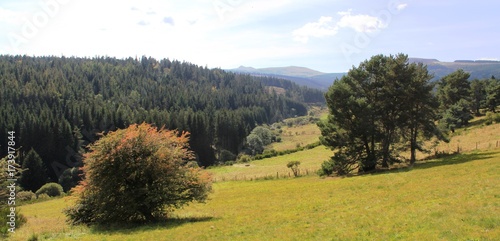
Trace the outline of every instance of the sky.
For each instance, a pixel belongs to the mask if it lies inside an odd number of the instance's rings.
[[[301,66],[328,73],[345,72],[374,55],[381,54],[385,55],[403,53],[411,57],[430,58],[442,61],[500,59],[500,1],[424,0],[300,0],[168,0],[22,0],[0,0],[0,54],[39,56],[72,56],[85,57],[106,56],[120,58],[150,56],[158,59],[169,58],[214,68],[232,69],[241,66],[260,68],[271,67]]]

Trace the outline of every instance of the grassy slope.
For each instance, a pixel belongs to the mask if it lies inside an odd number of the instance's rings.
[[[305,125],[288,127],[286,126],[282,127],[283,132],[280,136],[282,139],[282,141],[273,143],[265,149],[273,149],[279,151],[294,149],[299,145],[302,147],[320,140],[318,138],[321,133],[319,129],[316,124],[309,124]]]
[[[299,125],[291,126],[283,125],[281,135],[282,141],[277,143],[273,143],[265,148],[267,149],[273,149],[279,151],[294,149],[299,145],[302,147],[319,141],[319,137],[321,133],[316,123],[310,123],[305,125]],[[308,111],[314,113],[313,117],[317,117],[323,120],[327,119],[327,114],[328,110],[320,107],[313,107]],[[293,120],[293,118],[288,120]]]
[[[33,233],[39,234],[39,238],[62,240],[327,240],[331,239],[384,240],[409,239],[414,240],[465,240],[469,239],[496,240],[500,239],[500,151],[466,154],[420,164],[411,170],[406,169],[389,173],[369,175],[340,179],[329,178],[321,179],[315,176],[267,181],[247,181],[215,183],[211,200],[204,204],[194,204],[175,213],[169,223],[128,229],[96,230],[83,227],[68,227],[60,210],[69,204],[64,198],[20,207],[21,211],[28,219],[28,224],[17,231],[12,240],[25,240]]]
[[[283,240],[322,240],[335,239],[382,240],[401,239],[424,240],[465,240],[469,239],[500,240],[500,150],[491,151],[499,137],[500,124],[483,126],[479,119],[476,125],[457,131],[449,146],[459,143],[466,150],[475,149],[475,142],[480,142],[479,149],[489,149],[489,152],[476,152],[418,164],[413,170],[404,169],[387,173],[368,175],[342,179],[336,178],[321,179],[315,176],[264,181],[218,182],[214,184],[214,192],[207,204],[196,204],[176,212],[168,223],[150,225],[129,229],[96,230],[85,227],[71,227],[66,225],[61,210],[72,203],[68,198],[48,201],[19,207],[29,222],[12,236],[12,240],[26,240],[33,234],[38,234],[40,239],[67,240]],[[316,170],[332,153],[322,146],[313,149],[273,158],[252,162],[250,166],[240,165],[210,169],[216,179],[249,178],[290,172],[285,166],[288,161],[299,160],[303,169]]]
[[[248,180],[252,178],[258,178],[266,176],[276,176],[277,171],[279,176],[287,175],[291,172],[289,168],[286,167],[287,163],[291,161],[301,161],[300,168],[302,173],[306,172],[306,170],[310,173],[317,171],[320,167],[322,162],[328,159],[332,155],[332,151],[322,146],[320,146],[309,150],[301,151],[287,155],[270,158],[251,162],[247,164],[236,164],[232,166],[227,166],[208,169],[208,171],[212,173],[215,181],[228,180]]]
[[[485,125],[486,118],[482,117],[473,119],[467,127],[457,129],[455,133],[451,133],[449,143],[441,142],[434,148],[428,147],[433,155],[432,151],[436,151],[448,153],[456,152],[459,148],[461,153],[479,150],[483,151],[494,150],[500,148],[500,123]],[[417,158],[421,159],[429,155],[429,153],[417,153]],[[405,152],[403,156],[409,157],[409,152]]]

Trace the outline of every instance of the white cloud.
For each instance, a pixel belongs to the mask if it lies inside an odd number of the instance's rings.
[[[294,40],[305,43],[307,43],[310,37],[317,37],[332,36],[336,34],[339,28],[334,24],[332,24],[332,17],[322,17],[316,22],[308,23],[302,27],[293,31]]]
[[[325,17],[323,16],[316,22],[307,23],[302,27],[293,31],[294,40],[300,42],[307,43],[310,37],[314,37],[318,38],[328,36],[332,36],[336,35],[341,28],[351,28],[357,32],[368,33],[374,32],[387,27],[387,24],[380,19],[373,16],[360,14],[356,15],[352,15],[352,9],[347,11],[337,13],[341,16],[340,21],[334,22],[332,17]]]
[[[404,9],[409,5],[405,3],[403,3],[398,5],[397,4],[396,8],[399,12],[400,11]]]
[[[23,14],[19,12],[14,11],[7,9],[1,8],[0,6],[0,23],[2,22],[10,24],[17,24],[22,23],[22,18]]]
[[[340,20],[337,24],[338,27],[345,28],[349,28],[353,29],[357,32],[373,32],[386,27],[387,25],[380,19],[376,17],[368,15],[361,15],[363,14],[356,15],[352,15],[352,10],[345,12],[339,12],[338,15],[342,16]]]

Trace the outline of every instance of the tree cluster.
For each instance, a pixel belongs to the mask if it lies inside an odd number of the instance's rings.
[[[21,160],[27,159],[26,165],[39,166],[33,176],[23,178],[27,183],[30,178],[40,180],[35,183],[25,184],[26,188],[34,191],[47,181],[64,181],[66,190],[73,183],[77,172],[68,168],[81,166],[81,156],[86,145],[100,139],[99,134],[127,127],[131,124],[144,122],[191,133],[190,146],[196,153],[200,166],[212,165],[221,152],[237,154],[243,146],[245,138],[256,125],[264,123],[271,123],[291,116],[308,114],[304,101],[319,101],[322,96],[322,92],[300,87],[284,80],[231,73],[218,69],[210,69],[189,63],[166,59],[158,60],[148,57],[121,59],[104,57],[88,58],[9,56],[0,56],[0,137],[5,136],[7,131],[16,131]],[[265,84],[276,84],[287,89],[285,94],[268,93]],[[47,169],[48,180],[42,182],[45,178],[38,169]],[[5,146],[7,138],[0,138],[0,146]],[[1,148],[0,156],[5,156],[5,149]]]
[[[421,141],[434,136],[442,137],[435,125],[439,117],[437,110],[439,105],[438,99],[432,93],[434,85],[429,82],[433,76],[428,73],[426,66],[421,64],[409,63],[407,55],[399,54],[395,56],[377,55],[353,68],[343,77],[331,86],[325,96],[330,113],[327,120],[318,124],[322,134],[320,141],[325,145],[336,151],[332,159],[323,165],[324,174],[346,174],[356,168],[362,171],[372,171],[379,165],[385,167],[399,160],[398,151],[405,149],[409,149],[411,153],[410,163],[414,163],[416,158],[415,152],[423,148]]]
[[[469,80],[470,74],[460,69],[444,77],[439,81],[438,86],[437,96],[440,102],[440,110],[442,117],[440,123],[442,129],[454,131],[457,128],[467,125],[469,121],[473,118],[473,114],[477,116],[481,116],[481,110],[496,112],[496,108],[500,103],[500,81],[493,76],[489,79],[480,79]]]

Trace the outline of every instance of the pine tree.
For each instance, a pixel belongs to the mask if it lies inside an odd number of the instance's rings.
[[[38,154],[34,149],[30,149],[23,157],[21,168],[22,167],[23,171],[19,180],[19,184],[24,190],[28,190],[34,192],[35,192],[48,181],[48,178],[45,167],[40,156]]]

